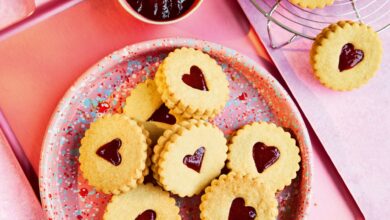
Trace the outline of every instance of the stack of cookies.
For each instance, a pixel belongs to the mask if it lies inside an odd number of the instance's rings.
[[[105,211],[104,219],[181,219],[178,208],[169,193],[184,197],[202,194],[200,207],[201,219],[276,219],[279,211],[275,193],[291,183],[299,169],[300,155],[296,142],[289,133],[271,123],[257,122],[247,125],[235,132],[232,138],[228,141],[220,129],[207,121],[221,112],[229,97],[229,84],[222,69],[215,60],[203,52],[190,48],[180,48],[170,53],[160,65],[154,80],[148,79],[137,86],[126,100],[123,114],[107,115],[93,122],[81,142],[80,153],[80,168],[85,179],[98,190],[108,194],[114,194]],[[144,178],[149,172],[150,166],[153,178],[152,183],[144,184]],[[231,173],[220,175],[226,164]]]

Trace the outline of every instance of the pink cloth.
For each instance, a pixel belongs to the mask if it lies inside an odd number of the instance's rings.
[[[390,185],[388,181],[390,177],[390,162],[388,158],[390,154],[390,85],[390,75],[388,71],[390,67],[390,56],[386,52],[390,50],[390,29],[379,34],[383,41],[384,55],[381,69],[369,83],[360,89],[349,92],[335,92],[320,85],[313,75],[309,62],[309,50],[313,42],[301,39],[281,49],[271,49],[266,27],[266,18],[247,0],[239,0],[240,4],[265,46],[309,121],[346,184],[367,219],[388,219],[390,215],[390,209],[386,208],[390,200]],[[272,33],[278,42],[286,41],[291,34],[279,28],[275,28]]]
[[[16,219],[20,220],[37,219],[43,219],[43,213],[40,205],[31,187],[15,157],[1,129],[0,130],[0,172],[1,176],[0,181],[0,193],[1,197],[0,202],[0,219]]]

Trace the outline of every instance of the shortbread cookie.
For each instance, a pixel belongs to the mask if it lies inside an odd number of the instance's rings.
[[[156,74],[155,81],[159,92],[163,101],[175,114],[180,115],[184,118],[200,118],[204,119],[212,117],[219,113],[225,105],[229,96],[228,82],[225,74],[221,68],[214,59],[198,50],[190,48],[182,48],[170,53],[160,66]]]
[[[382,55],[382,49],[381,42],[376,32],[371,28],[362,23],[358,23],[350,21],[342,21],[331,25],[323,30],[317,37],[313,45],[310,53],[311,57],[311,64],[315,75],[322,84],[334,90],[345,91],[357,88],[365,84],[373,77],[380,66]]]
[[[157,173],[157,180],[164,189],[182,197],[198,194],[215,178],[220,174],[225,162],[227,155],[226,139],[224,137],[223,132],[216,127],[208,122],[193,119],[188,121],[184,121],[173,127],[173,130],[167,130],[159,140],[157,145],[154,149],[154,157],[153,162],[155,162],[154,169]]]
[[[334,2],[334,0],[288,0],[292,3],[304,8],[308,8],[312,9],[317,8],[323,8],[323,7],[332,5]]]
[[[114,195],[111,200],[107,206],[103,219],[106,220],[126,220],[133,219],[137,220],[150,219],[163,220],[165,219],[180,220],[179,209],[175,204],[175,200],[169,196],[169,193],[162,190],[158,187],[154,186],[151,183],[146,185],[141,185],[134,189],[128,192],[118,195]]]
[[[117,115],[107,115],[90,124],[90,128],[86,131],[84,136],[81,141],[79,162],[83,177],[87,180],[89,184],[93,186],[99,191],[109,194],[118,194],[129,190],[135,187],[143,181],[143,177],[148,174],[147,164],[148,148],[150,141],[148,137],[148,133],[140,124],[124,115],[115,114]]]
[[[205,193],[201,198],[201,203],[200,208],[201,214],[200,216],[202,220],[235,220],[240,219],[245,220],[249,219],[262,220],[275,220],[279,212],[277,208],[278,204],[273,191],[272,191],[258,179],[252,177],[234,173],[228,173],[230,174],[220,176],[218,180],[213,180],[210,186],[206,188]]]
[[[282,190],[285,186],[290,184],[292,179],[296,178],[296,173],[299,169],[300,156],[299,155],[299,150],[294,139],[292,139],[290,134],[274,124],[263,122],[255,122],[240,129],[232,138],[229,146],[228,161],[227,166],[234,172],[249,174],[257,177],[272,189],[277,190]]]

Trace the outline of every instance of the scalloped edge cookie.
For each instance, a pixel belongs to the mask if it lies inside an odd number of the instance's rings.
[[[143,128],[141,124],[124,115],[117,114],[111,115],[110,114],[102,117],[91,123],[90,128],[86,131],[84,136],[81,140],[80,153],[79,159],[81,172],[83,176],[91,186],[95,187],[97,191],[100,191],[107,194],[118,194],[122,192],[126,192],[134,188],[139,184],[143,182],[144,177],[149,173],[148,169],[148,165],[150,162],[148,155],[151,151],[148,145],[151,143],[148,132]],[[96,150],[99,146],[92,152],[87,149],[91,146],[96,146],[95,142],[99,139],[95,136],[105,136],[101,134],[104,133],[106,136],[106,130],[113,134],[113,129],[118,124],[123,124],[118,130],[121,136],[121,140],[126,139],[134,139],[134,135],[138,137],[137,145],[140,149],[137,164],[135,165],[133,170],[124,170],[113,172],[112,165],[103,159],[96,155]],[[134,164],[134,162],[125,162],[124,155],[122,151],[122,162],[116,169],[127,165]],[[106,171],[103,175],[99,170]],[[128,129],[123,129],[124,126],[128,126]],[[126,133],[125,130],[133,132]],[[110,135],[117,137],[117,135],[110,134]],[[122,174],[126,171],[126,175]],[[110,172],[105,170],[111,170]]]
[[[166,190],[183,197],[198,194],[208,185],[211,180],[220,175],[222,168],[224,167],[227,156],[227,149],[226,140],[221,130],[213,124],[200,120],[192,119],[190,120],[181,122],[171,130],[165,132],[163,136],[159,139],[158,144],[154,149],[155,154],[152,160],[154,164],[152,168],[154,172],[154,176],[162,187]],[[196,175],[201,175],[196,183],[191,187],[187,187],[183,188],[180,179],[173,179],[168,177],[171,166],[172,165],[167,158],[173,151],[178,149],[177,141],[182,141],[181,139],[190,132],[199,132],[197,131],[202,128],[214,129],[216,132],[212,140],[215,144],[205,149],[214,150],[211,152],[206,153],[206,155],[215,155],[212,157],[208,156],[204,158],[202,167],[206,164],[204,163],[212,164],[213,169],[202,172]],[[188,168],[186,168],[187,177],[190,178],[194,172]],[[225,149],[217,148],[214,145],[225,146]],[[215,154],[219,154],[220,161],[216,159]],[[193,154],[192,150],[188,154]],[[177,183],[180,187],[176,187]],[[189,138],[187,135],[185,138]],[[180,155],[181,158],[184,155]],[[184,178],[181,175],[180,178]]]
[[[300,149],[296,144],[296,140],[292,138],[290,133],[283,130],[283,128],[279,127],[272,123],[262,122],[253,122],[255,123],[248,124],[238,130],[234,136],[231,139],[229,146],[227,167],[234,172],[248,174],[257,177],[271,189],[275,191],[282,190],[285,186],[290,185],[292,180],[295,179],[300,168],[299,163],[301,159],[299,153]],[[277,148],[280,154],[278,159],[261,173],[258,172],[253,158],[253,147],[256,142],[261,142],[268,146],[272,146]]]
[[[137,216],[147,210],[153,210],[156,214],[157,219],[173,219],[180,220],[181,218],[179,214],[180,209],[176,206],[176,202],[174,198],[170,197],[169,193],[164,191],[159,187],[153,185],[149,183],[150,184],[141,185],[134,189],[128,192],[118,195],[114,195],[111,199],[106,208],[103,218],[105,220],[135,219]],[[135,216],[128,216],[133,214]],[[135,213],[131,213],[134,211]]]
[[[188,118],[205,119],[213,117],[219,113],[224,107],[229,97],[228,81],[225,74],[216,61],[207,54],[195,49],[183,47],[176,49],[167,56],[159,67],[155,77],[155,81],[159,92],[163,101],[167,107],[171,109],[174,114],[179,115],[183,118]],[[196,60],[198,61],[192,65],[198,66],[199,68],[208,69],[209,71],[203,71],[203,73],[206,77],[207,85],[209,89],[205,95],[204,91],[197,91],[184,84],[181,79],[176,79],[177,75],[171,76],[174,73],[186,67],[187,62],[192,62]],[[205,97],[203,101],[198,97]],[[187,71],[182,70],[183,74]],[[189,61],[184,62],[187,58]],[[213,72],[212,75],[208,72]]]
[[[377,33],[371,28],[364,24],[351,21],[340,21],[323,29],[321,33],[316,38],[310,52],[310,61],[314,74],[321,84],[333,90],[340,91],[349,91],[360,87],[367,83],[375,74],[380,67],[382,56],[382,50],[381,42]],[[346,43],[350,43],[354,45],[356,49],[364,50],[364,57],[362,61],[352,68],[341,72],[338,68],[341,49]]]
[[[210,186],[205,189],[205,194],[201,197],[200,212],[201,210],[200,218],[203,220],[228,219],[231,205],[233,200],[240,197],[244,199],[246,206],[252,206],[256,211],[256,219],[267,220],[275,220],[278,214],[278,203],[274,193],[264,184],[256,178],[232,172],[227,175],[221,175],[219,178],[212,181]]]
[[[289,0],[291,3],[299,6],[303,8],[315,9],[316,8],[324,8],[325,6],[329,6],[333,4],[335,0]]]

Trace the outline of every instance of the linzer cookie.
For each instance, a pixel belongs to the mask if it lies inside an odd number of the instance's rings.
[[[382,55],[382,49],[381,42],[376,32],[368,26],[362,23],[358,23],[350,21],[342,21],[331,25],[323,30],[317,37],[311,51],[311,64],[315,75],[322,84],[334,90],[345,91],[357,88],[365,84],[373,77],[380,66]]]
[[[323,7],[332,5],[334,2],[334,0],[288,0],[292,3],[304,8],[308,8],[312,9],[317,8],[323,8]]]
[[[153,142],[155,143],[164,130],[175,124],[178,120],[177,116],[173,115],[171,111],[164,104],[161,99],[156,86],[153,80],[148,79],[144,82],[139,84],[132,90],[130,95],[126,99],[126,104],[123,110],[124,114],[138,121],[143,122],[144,127],[147,129]]]
[[[278,212],[277,208],[278,204],[273,191],[272,191],[258,179],[246,175],[244,176],[240,174],[230,173],[227,175],[221,175],[218,180],[213,180],[210,186],[206,188],[205,193],[201,198],[201,203],[200,208],[201,214],[200,216],[202,220],[214,220],[219,219],[234,220],[239,219],[252,220],[250,219],[272,220],[276,219]]]
[[[159,187],[153,186],[151,183],[146,185],[141,185],[136,188],[128,192],[118,195],[114,195],[111,200],[107,206],[106,210],[103,217],[104,220],[127,220],[131,219],[140,220],[152,220],[165,219],[180,220],[179,209],[175,204],[175,200],[169,196],[169,193],[162,191]]]
[[[173,130],[167,130],[159,140],[157,145],[154,149],[154,169],[157,173],[157,180],[164,189],[182,197],[198,194],[215,178],[220,175],[221,171],[224,166],[227,155],[227,151],[226,140],[222,132],[215,126],[207,122],[192,119],[188,121],[184,121],[173,127]]]
[[[86,131],[84,136],[81,141],[79,162],[83,177],[87,180],[89,184],[93,186],[99,191],[109,194],[117,194],[128,191],[143,182],[143,178],[148,174],[148,144],[150,144],[150,140],[148,137],[148,133],[140,124],[124,115],[115,114],[117,115],[107,115],[90,124],[90,128]]]
[[[282,190],[285,186],[290,184],[292,179],[296,178],[296,173],[299,169],[300,156],[299,155],[299,150],[294,139],[292,139],[290,133],[286,132],[281,128],[271,123],[259,122],[261,123],[255,122],[240,129],[232,138],[229,147],[227,167],[235,172],[249,174],[257,177],[266,184],[273,190]]]
[[[181,48],[171,52],[159,67],[155,78],[155,82],[162,99],[166,106],[172,110],[174,114],[180,115],[184,118],[200,118],[204,119],[212,117],[219,113],[225,105],[229,96],[228,82],[226,76],[217,62],[208,55],[191,48]]]

